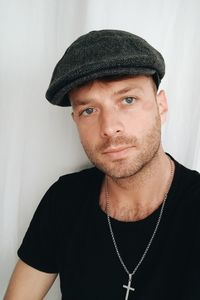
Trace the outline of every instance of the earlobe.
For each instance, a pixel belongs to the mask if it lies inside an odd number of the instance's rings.
[[[74,122],[75,121],[74,112],[72,110],[71,115],[72,118]]]
[[[157,99],[157,103],[160,116],[161,120],[162,125],[166,120],[166,117],[168,109],[167,96],[166,98],[165,92],[166,91],[163,90],[159,91],[156,97]]]

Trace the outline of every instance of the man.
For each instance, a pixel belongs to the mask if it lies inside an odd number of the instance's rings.
[[[72,105],[72,115],[77,127],[84,150],[95,167],[72,174],[63,176],[48,190],[35,213],[18,253],[20,259],[11,278],[5,300],[36,300],[43,299],[59,273],[61,284],[62,299],[69,300],[85,299],[142,300],[150,299],[155,300],[181,299],[194,300],[200,299],[199,281],[200,275],[199,211],[200,207],[200,177],[198,172],[187,169],[164,152],[161,142],[161,126],[165,121],[167,110],[167,100],[163,90],[158,91],[159,84],[165,73],[164,61],[160,53],[141,38],[130,33],[117,30],[102,30],[91,32],[77,39],[68,49],[55,68],[46,96],[51,103],[62,106]]]

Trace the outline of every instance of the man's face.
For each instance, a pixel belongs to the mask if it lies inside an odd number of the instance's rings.
[[[72,103],[73,111],[73,117],[78,129],[82,145],[90,161],[105,173],[114,178],[123,178],[132,176],[143,168],[161,149],[161,123],[164,122],[167,105],[165,96],[163,91],[156,95],[151,78],[144,76],[139,76],[111,81],[95,81],[71,91],[69,96]]]

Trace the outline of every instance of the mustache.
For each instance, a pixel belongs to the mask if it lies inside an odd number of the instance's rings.
[[[102,143],[100,145],[96,146],[95,150],[98,151],[102,152],[106,150],[106,149],[110,147],[114,147],[118,146],[123,145],[133,146],[137,144],[137,138],[132,136],[133,137],[121,136],[116,136],[118,137],[110,138],[109,138]]]

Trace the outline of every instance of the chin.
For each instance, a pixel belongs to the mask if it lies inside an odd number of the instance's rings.
[[[130,177],[134,175],[140,170],[142,166],[137,166],[139,165],[134,164],[124,163],[124,161],[115,161],[114,163],[104,164],[94,163],[96,167],[102,171],[107,175],[115,179],[121,179]]]
[[[130,158],[112,161],[105,161],[97,160],[93,161],[93,164],[107,175],[115,179],[119,179],[130,178],[130,177],[135,175],[141,171],[148,166],[148,165],[156,155],[158,151],[158,147],[153,150],[149,152],[145,151],[145,152]]]

